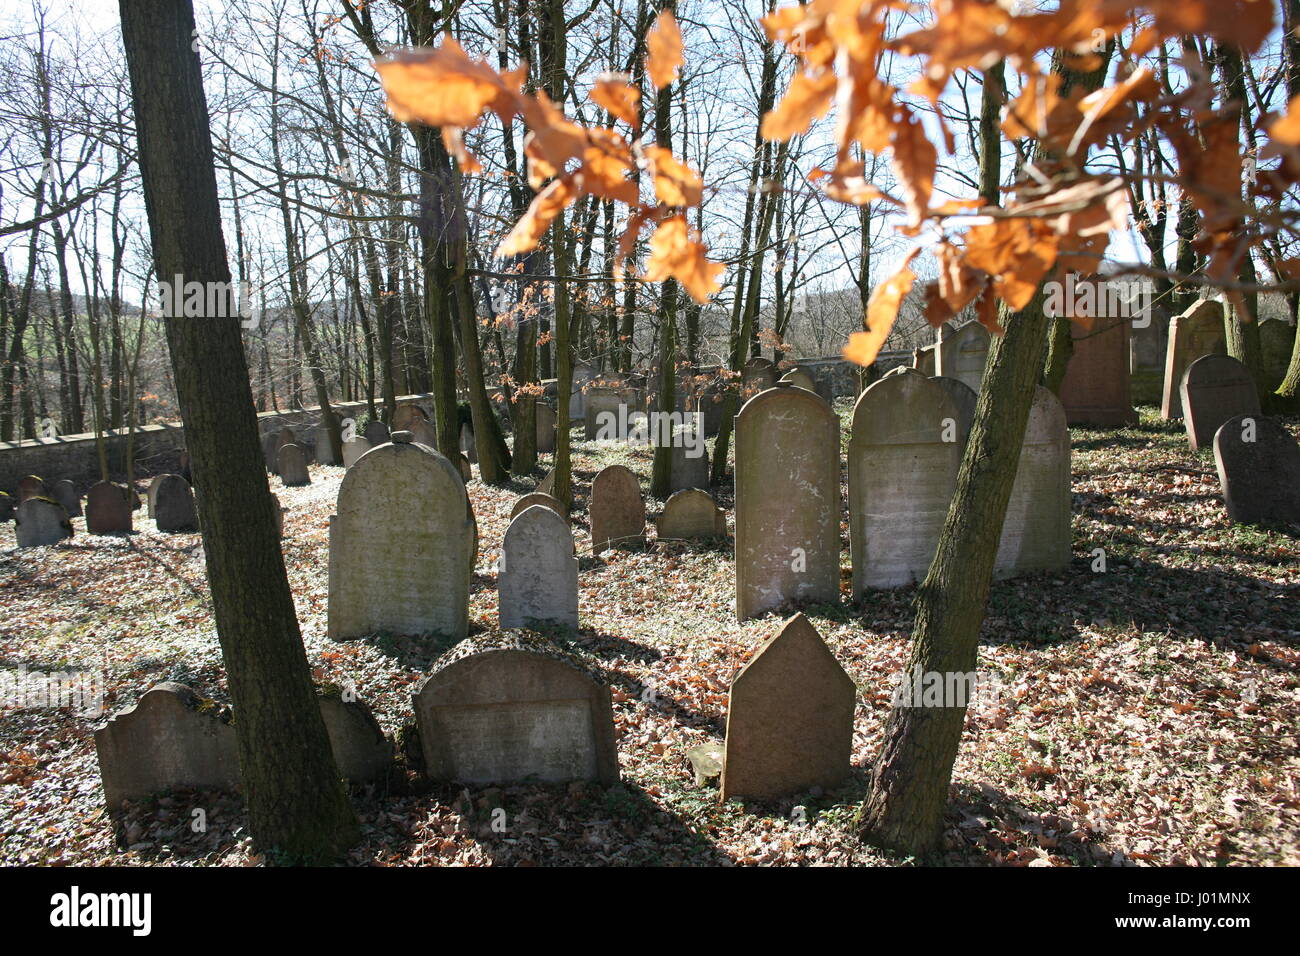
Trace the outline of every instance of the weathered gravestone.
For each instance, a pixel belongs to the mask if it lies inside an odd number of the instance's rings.
[[[1259,415],[1239,415],[1223,423],[1213,438],[1215,460],[1227,511],[1231,521],[1243,524],[1300,524],[1300,446],[1285,428],[1273,420]]]
[[[513,506],[509,517],[512,522],[524,509],[536,505],[542,505],[550,508],[568,521],[567,513],[562,504],[551,495],[543,492],[533,492],[522,496]]]
[[[931,376],[930,381],[943,388],[956,405],[959,411],[958,430],[960,435],[968,436],[973,424],[978,397],[968,386],[958,380],[940,376]]]
[[[199,531],[198,520],[193,492],[188,482],[177,475],[163,475],[155,493],[154,510],[157,528],[161,532],[181,533]]]
[[[266,435],[263,439],[263,450],[266,461],[267,470],[273,474],[278,474],[278,462],[279,450],[285,445],[298,443],[295,434],[291,429],[280,429]]]
[[[936,344],[935,355],[935,374],[960,380],[978,394],[981,388],[983,374],[991,341],[988,330],[979,322],[972,321],[950,332],[943,326],[940,331],[941,337]]]
[[[328,430],[323,422],[315,427],[314,456],[316,463],[327,465],[338,465],[341,460],[340,456],[335,454]]]
[[[796,367],[784,373],[778,381],[784,383],[799,387],[812,392],[817,393],[816,381],[808,372],[801,368]]]
[[[710,486],[710,462],[702,431],[697,432],[694,426],[684,426],[673,430],[670,451],[670,491],[674,492],[692,488],[705,489]],[[702,425],[701,419],[697,418],[695,424]]]
[[[742,403],[762,391],[774,387],[778,378],[774,363],[766,358],[757,356],[750,359],[744,366],[742,370],[742,389],[740,399]]]
[[[99,481],[87,491],[85,509],[87,529],[89,533],[98,535],[128,533],[132,531],[132,517],[130,503],[126,490],[120,486],[106,481]]]
[[[343,777],[358,784],[381,779],[387,772],[392,762],[392,748],[369,707],[357,699],[346,700],[337,692],[317,695],[338,772]]]
[[[599,554],[611,547],[621,548],[643,544],[646,518],[644,503],[636,476],[624,466],[612,465],[603,469],[593,479],[589,511],[593,554]]]
[[[228,712],[199,697],[190,687],[167,681],[150,688],[136,704],[121,711],[95,730],[94,737],[107,807],[117,810],[125,800],[135,800],[174,789],[207,788],[233,790],[239,787],[240,777],[235,730],[229,722]]]
[[[1006,577],[1033,571],[1058,569],[1068,565],[1071,558],[1071,503],[1069,434],[1062,405],[1052,391],[1037,385],[995,561],[995,576]]]
[[[418,418],[411,423],[409,430],[412,442],[420,444],[433,450],[438,450],[437,430],[432,423],[422,418]],[[390,441],[397,442],[396,436],[400,429],[394,429],[390,436]]]
[[[13,497],[8,492],[0,491],[0,522],[5,522],[13,519],[15,514],[17,505]]]
[[[83,511],[80,496],[76,490],[75,485],[69,480],[63,479],[56,482],[51,490],[51,497],[58,501],[69,517],[79,517],[83,515]]]
[[[813,392],[783,383],[748,400],[735,419],[736,445],[735,489],[736,501],[736,597],[738,617],[743,620],[793,601],[836,602],[839,596],[839,517],[840,513],[839,420],[830,407]]]
[[[478,463],[475,433],[471,425],[467,424],[462,424],[459,431],[459,447],[461,452],[467,459],[470,464],[474,464]]]
[[[438,660],[413,699],[427,774],[431,779],[471,784],[554,783],[582,780],[618,783],[618,766],[610,691],[601,678],[546,640],[524,631],[477,636],[463,641]]]
[[[354,438],[343,445],[343,463],[345,468],[351,468],[362,455],[369,451],[372,446],[368,440],[364,438]]]
[[[574,423],[585,420],[586,398],[586,384],[596,378],[598,374],[597,370],[593,367],[584,363],[579,363],[572,368],[572,389],[569,401],[569,422]]]
[[[505,534],[498,578],[500,624],[502,629],[525,628],[538,623],[559,626],[576,631],[578,626],[578,562],[568,521],[552,508],[539,504],[528,507],[512,519]]]
[[[1223,307],[1218,301],[1202,300],[1171,320],[1167,341],[1161,412],[1161,417],[1167,420],[1181,418],[1183,414],[1181,403],[1180,388],[1186,369],[1197,359],[1205,355],[1226,353]]]
[[[1275,318],[1262,321],[1259,328],[1261,360],[1264,387],[1273,392],[1282,382],[1288,370],[1293,350],[1296,328],[1293,324]]]
[[[371,420],[365,427],[363,434],[364,439],[368,442],[371,447],[376,447],[390,441],[390,429],[386,424],[378,420]]]
[[[285,487],[296,487],[311,484],[311,479],[307,464],[306,453],[302,446],[295,444],[282,445],[277,454],[277,471]]]
[[[1129,369],[1129,318],[1098,318],[1089,329],[1077,321],[1070,321],[1073,348],[1058,395],[1064,407],[1068,424],[1114,427],[1134,424],[1139,420],[1132,403]]]
[[[702,426],[704,437],[715,437],[719,432],[722,418],[726,405],[727,390],[725,384],[715,379],[699,390],[694,409],[696,416],[695,421]]]
[[[393,442],[372,450],[345,473],[339,489],[336,510],[329,523],[328,636],[339,641],[381,631],[403,634],[440,634],[457,640],[467,633],[468,595],[473,562],[475,527],[465,486],[454,464],[434,450],[409,441],[409,433],[395,432]]]
[[[160,474],[152,478],[146,492],[147,508],[148,517],[152,519],[156,519],[155,503],[157,489],[166,474]]]
[[[1227,420],[1238,415],[1259,415],[1261,411],[1256,387],[1247,369],[1237,360],[1225,355],[1205,355],[1187,367],[1180,389],[1180,398],[1186,431],[1191,449],[1195,451],[1210,447],[1217,429]]]
[[[535,492],[554,497],[555,470],[551,469],[536,486]]]
[[[17,547],[32,547],[53,545],[59,541],[73,536],[73,529],[70,521],[62,506],[52,499],[44,497],[31,497],[18,504],[15,516]]]
[[[901,374],[888,374],[867,388],[855,404],[848,455],[850,534],[853,594],[858,600],[868,588],[892,588],[922,581],[933,559],[953,495],[968,432],[963,430],[963,413],[944,386],[910,368]],[[969,390],[961,383],[951,379],[958,388]]]
[[[933,344],[914,349],[912,367],[927,377],[934,377],[936,373],[936,357],[937,345]]]
[[[810,622],[800,613],[786,621],[779,632],[763,644],[732,681],[727,712],[725,755],[721,784],[721,799],[742,798],[773,801],[819,787],[826,791],[840,785],[850,772],[856,687]]]
[[[457,458],[456,463],[463,482],[467,483],[472,480],[473,475],[472,471],[472,467],[468,458],[462,453],[457,453]]]
[[[414,430],[412,426],[418,421],[427,421],[428,417],[422,407],[411,403],[407,403],[398,406],[395,410],[391,424],[391,431]]]
[[[725,513],[707,492],[694,488],[675,492],[666,502],[663,512],[656,521],[659,540],[682,540],[705,539],[726,536],[727,532]]]
[[[554,453],[556,440],[557,413],[549,404],[539,401],[534,404],[536,420],[536,450],[538,454]]]
[[[20,480],[18,486],[18,503],[33,497],[50,497],[50,493],[43,479],[34,475],[28,475]]]
[[[602,386],[590,386],[585,396],[584,438],[588,441],[626,439],[625,427],[629,416],[637,410],[635,390],[624,387]]]

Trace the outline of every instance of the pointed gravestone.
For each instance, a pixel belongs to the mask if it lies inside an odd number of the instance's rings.
[[[440,634],[457,640],[467,633],[468,595],[473,562],[474,523],[464,484],[454,464],[434,450],[409,441],[410,433],[394,432],[392,443],[373,449],[345,473],[338,494],[336,510],[329,523],[328,636],[339,641],[382,631],[404,634]]]
[[[83,515],[83,511],[80,496],[77,492],[74,484],[70,480],[64,479],[56,482],[51,490],[51,497],[58,501],[69,517],[79,517]]]
[[[1181,418],[1183,414],[1180,390],[1187,367],[1202,356],[1227,353],[1222,304],[1216,301],[1202,300],[1171,320],[1167,339],[1161,417],[1167,420]]]
[[[576,631],[578,626],[578,562],[569,523],[553,509],[542,505],[532,505],[511,520],[505,535],[498,578],[500,625],[502,629],[525,628],[540,624],[557,626]]]
[[[364,438],[354,438],[343,445],[343,463],[345,468],[351,468],[361,456],[365,454],[372,447],[369,441]]]
[[[535,402],[536,426],[536,450],[539,454],[544,453],[554,453],[555,449],[557,417],[555,410],[543,402]]]
[[[376,447],[389,441],[390,431],[387,425],[378,420],[372,420],[366,424],[363,434],[364,439],[369,443],[370,447]]]
[[[15,516],[17,545],[21,547],[32,547],[53,545],[59,541],[73,536],[73,529],[70,521],[62,506],[52,499],[44,497],[32,497],[18,505]]]
[[[689,489],[675,492],[665,503],[663,512],[656,521],[658,540],[698,540],[726,536],[727,530],[725,513],[707,492],[697,489]]]
[[[510,513],[511,522],[525,509],[533,505],[543,505],[550,508],[568,521],[567,514],[561,503],[552,496],[543,492],[532,492],[521,497],[514,505]]]
[[[199,530],[198,520],[193,492],[188,482],[178,475],[164,475],[154,494],[154,510],[157,528],[160,532],[177,533],[191,533]]]
[[[1132,404],[1130,376],[1129,318],[1097,318],[1090,328],[1071,320],[1072,350],[1059,393],[1069,424],[1115,427],[1136,424],[1139,418]]]
[[[286,444],[281,447],[277,455],[277,471],[285,487],[296,487],[309,485],[311,481],[307,463],[305,450],[298,444]]]
[[[434,780],[471,784],[554,783],[589,780],[611,785],[618,782],[618,765],[610,690],[601,677],[542,637],[521,630],[477,636],[461,642],[437,661],[413,699],[427,776]]]
[[[738,617],[743,620],[794,601],[835,602],[839,598],[840,510],[839,420],[830,407],[815,393],[783,383],[747,401],[736,417],[736,597]]]
[[[1285,428],[1271,419],[1256,415],[1240,415],[1226,421],[1216,432],[1213,442],[1215,460],[1227,511],[1231,522],[1243,524],[1300,524],[1300,446]]]
[[[967,435],[962,422],[963,414],[942,384],[908,368],[901,374],[888,374],[864,390],[855,406],[848,454],[850,531],[853,595],[859,600],[868,588],[892,588],[922,581],[933,559],[955,489]],[[969,391],[965,385],[952,379],[956,387]]]
[[[34,475],[28,475],[20,480],[18,486],[18,503],[33,497],[49,497],[50,493],[43,479]]]
[[[1051,391],[1038,385],[1031,406],[1024,439],[995,561],[995,574],[1001,578],[1027,572],[1059,569],[1068,565],[1071,558],[1071,484],[1069,434],[1062,405]]]
[[[369,707],[360,700],[343,698],[339,693],[319,694],[318,700],[337,769],[342,777],[357,784],[384,778],[392,762],[392,748]]]
[[[612,465],[603,469],[593,480],[589,511],[593,553],[599,554],[611,547],[620,548],[643,544],[646,518],[644,504],[636,476],[624,466]]]
[[[1238,361],[1226,355],[1213,354],[1201,357],[1187,367],[1180,389],[1180,398],[1188,440],[1192,451],[1209,448],[1218,429],[1224,422],[1238,415],[1260,416],[1261,412],[1257,389],[1247,369]]]
[[[850,771],[856,687],[809,621],[800,613],[789,619],[777,634],[762,645],[732,681],[728,702],[724,766],[721,784],[721,799],[739,798],[773,801],[815,788],[832,789],[843,783]]]
[[[978,394],[980,390],[991,339],[988,330],[979,322],[973,321],[948,333],[945,328],[940,330],[941,337],[936,345],[935,374],[960,380]]]
[[[85,508],[87,531],[91,534],[103,535],[110,534],[128,533],[132,531],[132,519],[130,503],[126,492],[121,486],[105,481],[100,481],[91,487],[87,493]]]

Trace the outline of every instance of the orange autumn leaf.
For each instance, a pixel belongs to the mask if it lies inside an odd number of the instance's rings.
[[[902,188],[902,197],[909,216],[909,224],[915,228],[927,213],[937,166],[937,150],[926,134],[920,121],[911,110],[905,107],[900,109],[891,144],[893,148],[891,162]]]
[[[674,157],[670,150],[657,146],[647,146],[644,151],[648,159],[654,181],[656,196],[661,203],[670,206],[696,206],[703,201],[703,182],[699,173]]]
[[[1300,95],[1290,99],[1285,115],[1271,124],[1268,131],[1271,138],[1279,143],[1295,146],[1300,145]]]
[[[672,83],[683,60],[684,45],[678,25],[671,11],[665,9],[658,16],[646,39],[648,53],[645,66],[648,74],[656,90]]]
[[[565,176],[553,181],[535,196],[528,209],[498,247],[494,255],[499,258],[506,258],[531,251],[537,247],[541,239],[554,220],[565,207],[576,198],[578,191],[574,176]]]
[[[581,185],[584,193],[635,205],[639,198],[638,185],[630,177],[635,170],[629,146],[624,138],[612,130],[596,128],[588,131],[590,141],[583,153]]]
[[[827,113],[831,105],[838,82],[836,75],[829,71],[813,77],[802,71],[795,74],[789,87],[779,103],[764,116],[760,134],[769,141],[784,141],[807,131],[812,122]]]
[[[642,91],[630,85],[628,75],[619,73],[605,73],[596,78],[591,93],[591,100],[603,108],[613,117],[626,123],[635,130],[639,127],[639,105]]]
[[[585,130],[566,116],[563,111],[554,105],[544,91],[539,91],[536,96],[525,99],[522,111],[530,131],[525,144],[525,153],[528,159],[529,183],[533,189],[539,189],[546,179],[560,175],[569,161],[582,155],[588,146],[589,138]]]
[[[867,366],[872,363],[893,327],[903,300],[911,290],[917,277],[910,266],[920,250],[915,248],[906,258],[901,268],[890,279],[876,287],[868,302],[865,319],[867,331],[852,333],[842,353],[845,359],[861,366]]]
[[[710,262],[707,258],[707,248],[691,234],[684,215],[678,214],[661,221],[650,242],[650,252],[644,277],[647,281],[656,282],[672,277],[677,279],[698,303],[704,303],[721,288],[718,279],[724,269],[723,264]]]
[[[486,63],[472,60],[454,40],[447,36],[439,47],[406,50],[376,60],[374,66],[384,86],[389,111],[401,122],[419,122],[432,126],[475,127],[485,109],[491,109],[506,118],[517,111],[518,91],[525,75],[524,67],[502,75]]]

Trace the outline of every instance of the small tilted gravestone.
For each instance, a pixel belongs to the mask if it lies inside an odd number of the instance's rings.
[[[285,487],[293,487],[309,485],[311,481],[307,463],[305,450],[299,445],[295,444],[282,445],[277,455],[277,471]]]
[[[657,532],[659,540],[700,540],[727,536],[727,528],[725,512],[716,503],[712,496],[702,490],[693,488],[676,492],[667,500],[663,511],[656,521]]]
[[[15,513],[17,547],[32,547],[53,545],[59,541],[73,536],[73,529],[70,520],[62,506],[52,499],[44,497],[32,497],[19,504]]]
[[[193,492],[188,482],[178,475],[163,475],[154,493],[154,512],[158,531],[170,533],[191,533],[199,530],[198,519]]]
[[[610,691],[603,678],[544,638],[521,630],[475,636],[459,643],[439,659],[412,699],[429,779],[473,784],[552,783],[591,780],[610,785],[618,782],[618,765]]]
[[[129,497],[126,490],[120,486],[106,481],[100,481],[90,488],[86,496],[85,511],[87,530],[90,534],[102,535],[128,533],[132,531],[132,517]]]
[[[556,626],[576,631],[578,627],[578,563],[571,530],[567,520],[551,507],[537,504],[525,509],[511,521],[505,534],[498,576],[500,625],[502,629],[525,628],[539,624]]]
[[[34,475],[28,475],[20,480],[18,486],[18,503],[33,497],[50,497],[49,491],[43,479]]]
[[[1183,417],[1180,388],[1187,368],[1196,360],[1206,355],[1227,353],[1223,306],[1219,301],[1201,300],[1170,321],[1167,341],[1162,389],[1161,417],[1167,420]]]
[[[1238,415],[1224,423],[1215,434],[1213,444],[1216,465],[1229,518],[1236,524],[1300,524],[1300,446],[1284,427],[1271,419],[1256,415]]]
[[[539,400],[535,403],[536,425],[536,453],[554,453],[555,449],[557,420],[557,413],[551,406]]]
[[[617,548],[643,546],[646,517],[645,508],[636,476],[623,465],[612,465],[603,469],[593,479],[589,511],[593,553],[597,555],[612,547]]]
[[[359,783],[369,782],[385,776],[392,762],[392,747],[369,707],[360,700],[347,698],[337,692],[318,695],[320,705],[336,766],[341,776],[351,781]]]
[[[387,425],[381,421],[377,420],[371,420],[366,426],[363,433],[364,438],[369,444],[371,448],[389,442],[390,438],[390,431]]]
[[[725,755],[720,797],[773,801],[818,787],[829,790],[841,784],[850,773],[856,686],[803,613],[786,620],[780,631],[761,646],[732,681],[727,712]]]
[[[1261,412],[1257,389],[1248,371],[1243,364],[1227,355],[1211,354],[1199,358],[1187,367],[1180,389],[1180,398],[1186,431],[1191,449],[1195,451],[1210,447],[1215,434],[1223,423],[1238,415],[1259,416]]]
[[[51,497],[60,503],[69,517],[81,517],[83,513],[81,498],[72,482],[66,478],[56,482],[51,490]]]
[[[343,464],[345,468],[351,468],[361,456],[371,449],[372,445],[366,438],[354,438],[343,445]]]
[[[512,508],[509,517],[511,521],[528,507],[539,504],[551,508],[568,521],[568,517],[562,504],[551,495],[541,492],[532,492],[519,498]]]

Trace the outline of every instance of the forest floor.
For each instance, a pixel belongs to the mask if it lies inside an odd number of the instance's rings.
[[[1300,536],[1229,525],[1211,456],[1189,452],[1181,423],[1162,423],[1145,408],[1141,425],[1123,430],[1073,430],[1073,561],[1069,569],[995,584],[983,633],[980,670],[997,678],[1002,693],[969,713],[954,773],[943,852],[932,862],[983,865],[1300,865]],[[848,604],[848,523],[842,524],[844,603],[805,611],[859,687],[851,778],[843,788],[770,805],[719,803],[716,787],[697,787],[685,753],[700,742],[722,742],[729,679],[783,619],[777,615],[736,623],[731,548],[650,542],[646,550],[591,556],[586,504],[595,472],[611,463],[627,464],[648,484],[650,450],[606,443],[575,446],[581,632],[568,646],[608,674],[614,698],[622,784],[463,789],[426,783],[412,772],[352,792],[364,837],[349,859],[355,864],[719,864],[892,865],[909,862],[859,844],[850,826],[909,645],[914,588],[872,593],[861,605]],[[0,667],[44,672],[106,668],[110,714],[163,680],[182,681],[206,697],[229,700],[211,617],[199,535],[160,535],[139,511],[136,533],[126,537],[78,535],[54,547],[16,551],[12,523],[0,525]],[[65,709],[6,710],[0,724],[0,864],[257,865],[237,796],[179,792],[131,807],[116,821],[105,813],[90,720]],[[327,527],[343,469],[313,465],[309,488],[274,488],[286,508],[284,552],[310,662],[319,683],[353,686],[391,736],[413,718],[410,694],[444,645],[395,636],[335,643],[326,638]],[[496,628],[495,568],[511,505],[540,475],[506,488],[469,484],[481,538],[470,609],[471,632]],[[191,832],[193,807],[206,809],[207,831]],[[1105,549],[1106,571],[1094,571],[1096,548]],[[729,487],[718,496],[732,519]]]

